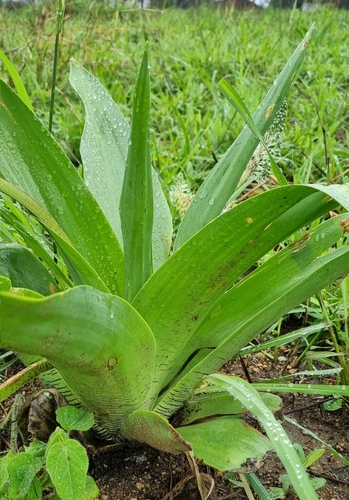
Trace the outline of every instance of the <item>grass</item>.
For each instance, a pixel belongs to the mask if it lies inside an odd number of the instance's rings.
[[[318,180],[343,182],[349,179],[349,136],[347,131],[349,90],[348,70],[349,48],[346,42],[346,27],[349,21],[349,12],[321,10],[312,13],[266,10],[223,12],[203,9],[193,10],[140,11],[112,10],[96,5],[81,11],[81,4],[68,4],[60,50],[53,132],[70,156],[79,164],[79,139],[83,125],[84,110],[68,83],[69,59],[73,56],[104,83],[125,114],[129,114],[132,84],[146,39],[151,39],[151,76],[152,94],[151,115],[153,164],[160,171],[165,187],[171,184],[175,175],[181,173],[193,191],[241,129],[243,121],[215,90],[219,80],[225,75],[244,99],[250,110],[254,110],[288,56],[314,21],[317,26],[307,58],[288,97],[289,109],[283,144],[281,162],[289,179],[297,183]],[[2,9],[0,43],[7,55],[20,71],[36,111],[47,124],[48,118],[55,31],[55,5],[40,4],[13,12]]]

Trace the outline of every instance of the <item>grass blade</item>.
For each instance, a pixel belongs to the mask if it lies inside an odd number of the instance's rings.
[[[0,49],[0,58],[2,59],[5,66],[15,86],[17,92],[19,96],[28,107],[33,111],[33,108],[27,92],[23,82],[17,70],[11,62]]]
[[[52,76],[51,96],[50,100],[49,121],[48,129],[51,134],[52,131],[53,117],[54,111],[55,89],[56,84],[57,68],[58,60],[59,40],[64,18],[65,4],[65,0],[58,0],[57,14],[56,19],[56,32],[55,37],[54,56]]]
[[[270,152],[262,134],[261,134],[254,121],[249,111],[241,97],[225,78],[219,82],[218,87],[219,89],[226,98],[231,105],[235,108],[242,117],[251,130],[263,145],[269,157],[272,168],[273,173],[277,179],[280,185],[287,185],[287,181],[279,168]]]
[[[0,402],[1,402],[18,390],[24,385],[40,375],[42,373],[51,369],[52,369],[52,365],[45,359],[41,359],[20,371],[0,385]]]
[[[249,384],[245,381],[237,377],[216,374],[205,378],[205,382],[223,388],[234,397],[242,402],[247,409],[256,416],[264,428],[288,474],[294,488],[301,500],[319,500],[306,473],[297,453],[281,425],[278,423],[270,409],[264,404],[256,390]]]
[[[349,396],[349,386],[328,385],[306,384],[301,384],[287,383],[289,384],[278,383],[272,382],[257,382],[252,385],[259,391],[266,391],[284,393],[290,393],[309,394],[313,395],[316,394],[324,396]]]
[[[299,428],[303,433],[308,435],[315,439],[317,441],[324,445],[325,448],[331,453],[339,459],[348,466],[349,466],[349,460],[347,459],[331,446],[329,445],[318,436],[314,433],[308,429],[302,426],[297,422],[293,419],[284,415],[284,420]]]

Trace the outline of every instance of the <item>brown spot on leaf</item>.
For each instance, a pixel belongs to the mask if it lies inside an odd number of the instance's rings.
[[[114,356],[115,357],[110,357],[107,361],[106,365],[106,369],[109,371],[114,369],[117,364],[118,364],[119,360],[118,358]]]
[[[269,106],[266,114],[266,118],[269,118],[271,115],[275,106],[276,105],[273,105]]]
[[[227,286],[227,281],[225,280],[222,281],[216,280],[211,284],[211,289],[215,290],[219,290]]]

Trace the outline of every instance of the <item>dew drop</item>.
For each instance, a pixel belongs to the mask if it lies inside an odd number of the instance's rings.
[[[207,197],[208,193],[206,189],[201,189],[203,190],[199,190],[198,193],[198,198],[201,199],[205,199]]]

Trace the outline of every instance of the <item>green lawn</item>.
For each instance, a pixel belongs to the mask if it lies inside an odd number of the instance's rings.
[[[171,183],[174,175],[181,171],[193,190],[241,130],[242,120],[215,89],[222,76],[227,76],[253,113],[271,83],[313,22],[317,24],[307,57],[288,96],[288,113],[281,162],[289,179],[298,182],[326,178],[340,182],[348,181],[349,157],[349,80],[348,11],[320,10],[313,12],[266,10],[221,12],[216,10],[116,11],[94,6],[90,9],[79,4],[68,4],[66,11],[59,60],[54,135],[73,159],[79,160],[79,142],[84,120],[83,108],[68,83],[69,59],[73,56],[105,84],[125,115],[129,115],[132,87],[146,39],[151,41],[151,69],[152,103],[151,116],[153,165],[160,171],[165,186]],[[55,4],[24,8],[15,12],[0,10],[0,46],[20,71],[37,113],[47,124],[48,116],[55,29]],[[0,72],[7,79],[6,71],[1,65]]]

